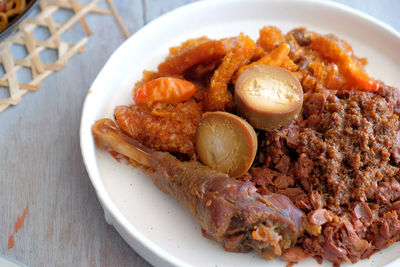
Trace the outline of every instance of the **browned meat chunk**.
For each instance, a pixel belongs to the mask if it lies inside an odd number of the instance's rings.
[[[353,215],[358,219],[365,223],[369,223],[372,221],[373,217],[372,211],[371,210],[368,205],[364,202],[359,202],[357,203],[356,203],[353,209]]]
[[[305,99],[303,105],[303,114],[308,117],[309,116],[315,114],[317,114],[321,112],[324,106],[325,101],[325,97],[323,94],[319,93],[312,93],[314,94],[305,95]]]
[[[304,28],[299,28],[295,29],[290,32],[293,36],[297,42],[300,46],[306,46],[311,44],[313,37],[311,33],[309,32]]]
[[[333,216],[331,212],[325,209],[320,208],[322,209],[317,209],[312,211],[309,213],[308,214],[308,218],[309,222],[315,225],[320,226],[324,224],[333,220]]]
[[[299,247],[300,246],[297,246],[290,248],[284,252],[281,258],[283,260],[292,263],[297,263],[302,260],[311,257],[312,255],[306,253],[303,248]]]

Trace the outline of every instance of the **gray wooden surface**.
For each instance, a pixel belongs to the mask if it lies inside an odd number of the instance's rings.
[[[79,145],[79,127],[82,103],[91,83],[110,55],[125,39],[112,16],[90,15],[86,18],[94,34],[87,45],[87,52],[72,58],[66,68],[45,80],[40,91],[26,95],[20,104],[0,114],[0,253],[31,266],[150,266],[129,247],[112,227],[106,224],[103,213],[90,182],[82,161]],[[177,7],[193,1],[181,0],[114,0],[115,5],[120,12],[130,32],[134,33],[147,23],[162,14]],[[389,24],[400,32],[400,0],[338,0],[343,4],[354,7]],[[29,211],[23,228],[14,236],[15,246],[8,250],[8,238],[13,232],[15,222],[27,206]],[[73,34],[65,38],[75,38]]]

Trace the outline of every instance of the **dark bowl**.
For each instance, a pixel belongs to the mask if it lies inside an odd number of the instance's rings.
[[[26,10],[14,18],[12,20],[5,29],[0,32],[0,41],[2,41],[8,37],[16,28],[28,15],[39,2],[41,0],[28,0],[27,3]]]

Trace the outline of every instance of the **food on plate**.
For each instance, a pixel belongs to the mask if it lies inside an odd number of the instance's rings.
[[[226,54],[223,58],[221,63],[214,72],[211,78],[205,97],[207,101],[204,101],[205,109],[211,111],[224,110],[228,104],[232,103],[232,94],[228,90],[228,84],[235,72],[242,66],[247,65],[255,53],[256,49],[256,45],[253,40],[241,33],[238,38],[236,46],[226,53]]]
[[[158,66],[158,72],[163,76],[168,76],[180,74],[195,65],[204,62],[221,59],[225,55],[237,45],[237,38],[229,38],[218,40],[210,40],[205,37],[201,37],[201,38],[189,40],[184,43],[179,47],[170,48],[170,54],[166,60]]]
[[[358,63],[352,59],[347,53],[348,52],[352,53],[351,47],[345,42],[337,39],[335,36],[330,35],[324,37],[320,36],[314,40],[311,44],[312,49],[319,52],[322,56],[330,60],[336,64],[338,68],[337,72],[342,74],[345,79],[341,80],[334,80],[328,84],[328,88],[355,89],[366,91],[378,91],[378,83],[369,77],[355,65]],[[344,46],[343,50],[340,45]]]
[[[243,119],[231,113],[223,112],[208,112],[204,114],[197,127],[195,144],[197,155],[202,163],[216,170],[226,173],[232,177],[239,177],[245,174],[253,163],[257,149],[257,136],[252,126]]]
[[[221,243],[227,251],[244,252],[255,249],[266,259],[271,259],[296,243],[303,230],[302,225],[303,212],[294,205],[286,196],[278,194],[260,195],[252,183],[231,178],[227,174],[216,171],[195,161],[189,162],[183,162],[166,152],[155,151],[143,146],[135,140],[121,132],[112,120],[104,119],[96,122],[92,128],[96,143],[100,147],[118,152],[150,168],[153,183],[162,191],[173,196],[188,209],[201,226],[205,236]]]
[[[239,113],[250,122],[251,125],[260,130],[275,130],[297,118],[301,110],[303,102],[303,90],[297,77],[286,69],[274,66],[261,64],[257,64],[243,71],[240,75],[235,85],[234,98]]]
[[[170,50],[168,57],[158,67],[157,71],[143,71],[143,79],[135,84],[133,91],[134,104],[115,107],[114,120],[104,119],[96,121],[92,129],[97,146],[121,154],[144,167],[160,190],[171,195],[188,208],[199,223],[205,236],[220,242],[227,251],[244,252],[255,250],[266,260],[278,256],[291,264],[310,257],[320,262],[325,258],[337,266],[344,262],[355,263],[400,240],[400,91],[372,78],[363,70],[368,60],[356,56],[348,43],[331,34],[323,35],[301,28],[294,29],[285,34],[272,25],[260,29],[258,40],[254,40],[243,34],[235,37],[212,40],[206,37],[191,39]],[[252,95],[253,91],[261,97]]]
[[[11,20],[20,14],[26,9],[26,4],[27,6],[26,0],[0,0],[0,31],[6,28],[7,26],[11,21]]]
[[[196,89],[195,85],[191,82],[184,80],[175,78],[167,77],[166,78],[162,77],[150,81],[144,84],[140,89],[135,92],[134,99],[136,104],[142,104],[147,103],[151,104],[156,103],[168,103],[170,104],[184,102],[194,95]]]
[[[234,82],[240,74],[245,70],[255,65],[264,65],[279,66],[283,66],[285,62],[289,62],[291,61],[289,57],[290,50],[290,46],[286,43],[283,43],[277,47],[269,53],[264,56],[258,60],[253,62],[250,64],[242,66],[238,71],[235,76]],[[287,69],[293,70],[291,68],[295,70],[297,66],[293,63],[290,64],[295,66]]]
[[[178,153],[192,157],[195,155],[195,135],[197,125],[201,118],[202,114],[201,104],[192,99],[182,103],[175,105],[160,103],[150,106],[146,104],[142,104],[127,106],[119,106],[115,108],[114,115],[116,121],[119,127],[125,132],[143,144],[158,150],[168,151]]]

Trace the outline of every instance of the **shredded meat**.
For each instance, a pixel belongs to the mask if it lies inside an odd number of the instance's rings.
[[[390,164],[391,148],[397,140],[397,133],[399,129],[399,122],[398,117],[393,115],[386,107],[386,100],[377,94],[356,92],[358,93],[345,93],[341,95],[328,95],[325,105],[325,109],[319,117],[319,130],[305,128],[299,136],[300,143],[296,150],[300,155],[294,168],[295,173],[304,173],[303,177],[295,176],[301,179],[310,179],[315,185],[318,180],[320,191],[333,194],[326,198],[331,205],[340,205],[347,204],[352,200],[367,200],[367,190],[385,178],[394,177],[398,171],[397,167]]]
[[[400,191],[398,159],[399,135],[399,119],[395,112],[398,106],[398,93],[390,91],[398,89],[384,86],[378,93],[329,91],[309,92],[303,106],[303,115],[291,124],[284,127],[279,131],[265,134],[264,146],[260,153],[266,154],[262,173],[256,167],[250,171],[251,177],[246,177],[258,186],[259,192],[274,192],[286,195],[301,209],[307,214],[306,235],[299,242],[305,253],[299,251],[299,256],[304,255],[328,259],[338,265],[342,262],[354,263],[364,258],[400,239],[400,203]],[[279,176],[289,176],[295,182],[283,189],[272,181]],[[295,252],[293,256],[289,253],[281,258],[291,262],[297,262]],[[290,172],[283,167],[282,162],[286,162]],[[317,122],[309,124],[310,119]]]

